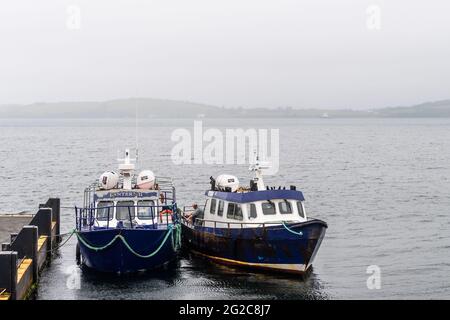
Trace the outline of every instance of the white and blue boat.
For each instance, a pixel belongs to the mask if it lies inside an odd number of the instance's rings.
[[[216,180],[211,177],[211,189],[205,192],[207,199],[204,206],[203,216],[192,219],[185,218],[189,215],[189,208],[184,209],[182,220],[183,242],[195,253],[219,263],[270,271],[303,274],[309,270],[317,253],[327,228],[327,223],[321,220],[308,217],[304,205],[304,196],[295,186],[285,187],[269,187],[264,184],[262,170],[269,167],[257,161],[249,169],[257,174],[250,182],[250,187],[240,187],[238,179],[230,175],[219,175]]]
[[[144,170],[135,177],[134,173],[135,165],[130,157],[130,153],[127,148],[123,162],[119,166],[119,172],[105,172],[98,181],[85,189],[83,207],[75,209],[76,213],[77,259],[87,267],[103,272],[124,273],[153,269],[162,266],[175,259],[181,242],[181,228],[177,213],[177,209],[175,188],[170,178],[156,177],[151,170]]]

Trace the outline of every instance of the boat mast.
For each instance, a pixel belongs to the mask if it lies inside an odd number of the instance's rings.
[[[132,174],[135,168],[135,165],[130,161],[134,160],[130,158],[130,150],[126,148],[125,153],[125,158],[123,159],[118,159],[119,162],[122,161],[124,162],[119,164],[119,170],[121,174],[123,177],[123,189],[126,190],[131,190],[132,188]]]
[[[255,150],[254,154],[255,158],[254,163],[250,165],[249,170],[255,172],[255,178],[253,179],[257,184],[258,191],[266,189],[263,178],[263,169],[269,169],[270,165],[266,162],[261,162]]]

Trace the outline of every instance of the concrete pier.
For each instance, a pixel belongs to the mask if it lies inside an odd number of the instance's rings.
[[[11,234],[17,234],[21,230],[23,226],[27,225],[30,222],[34,215],[29,213],[25,214],[6,214],[0,213],[0,243],[9,242],[12,240],[10,238]]]
[[[60,200],[56,198],[51,198],[44,204],[40,204],[37,213],[31,215],[27,214],[6,214],[0,215],[0,239],[2,244],[0,254],[0,300],[13,300],[26,299],[32,292],[39,279],[39,274],[45,266],[46,262],[51,258],[52,249],[60,239]]]

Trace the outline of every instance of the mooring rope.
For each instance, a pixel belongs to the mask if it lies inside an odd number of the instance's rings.
[[[286,230],[294,234],[299,236],[303,236],[303,232],[299,231],[301,232],[297,232],[291,229],[287,226],[286,225],[284,221],[282,221],[282,224]]]
[[[53,236],[43,235],[40,237],[50,238],[54,238],[63,237],[67,235],[72,235],[73,233],[73,229],[72,231],[56,235]]]
[[[181,226],[180,224],[176,224],[175,227],[175,236],[172,235],[172,246],[173,250],[177,251],[181,246]]]
[[[135,251],[121,234],[116,235],[110,242],[105,245],[98,247],[94,246],[89,243],[82,237],[78,231],[74,231],[79,241],[85,245],[88,248],[95,251],[101,251],[111,246],[118,238],[122,241],[128,250],[136,256],[144,259],[152,257],[158,253],[164,245],[171,234],[172,236],[171,238],[172,242],[172,246],[175,251],[180,247],[181,241],[181,226],[178,224],[174,225],[169,225],[168,230],[162,241],[156,250],[146,255],[142,255]],[[173,232],[175,229],[175,236],[173,236]]]
[[[72,231],[64,234],[57,235],[54,237],[61,237],[65,235],[69,235],[69,236],[66,240],[56,247],[49,250],[47,250],[47,253],[56,251],[57,250],[64,246],[71,238],[76,231],[74,228]],[[46,237],[49,238],[49,236]]]
[[[67,239],[59,245],[47,251],[47,252],[53,252],[59,249],[65,245],[72,238],[73,234],[76,234],[77,238],[88,248],[95,251],[100,251],[105,249],[112,245],[117,239],[121,240],[130,252],[137,256],[141,258],[149,258],[153,256],[159,252],[166,242],[170,235],[172,235],[171,242],[173,250],[177,251],[181,246],[181,225],[177,224],[175,225],[169,225],[169,228],[163,240],[155,251],[147,255],[142,255],[138,253],[133,249],[122,235],[116,235],[110,242],[103,246],[97,247],[90,244],[84,239],[82,237],[76,229],[71,230],[73,231],[53,236],[56,237],[62,237],[68,235],[70,236]],[[46,236],[44,237],[48,238],[51,236]],[[173,233],[175,230],[175,236]]]

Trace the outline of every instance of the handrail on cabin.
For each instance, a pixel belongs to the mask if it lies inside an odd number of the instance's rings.
[[[91,229],[95,222],[100,220],[95,218],[95,214],[96,210],[102,210],[107,209],[107,221],[106,229],[110,228],[109,224],[112,219],[110,219],[110,214],[111,208],[128,208],[128,217],[131,228],[133,228],[133,221],[136,217],[136,213],[132,219],[131,208],[153,208],[157,209],[160,208],[169,209],[172,214],[165,214],[166,218],[165,224],[169,225],[169,215],[171,216],[172,223],[177,221],[178,217],[177,212],[177,207],[176,202],[172,204],[162,205],[140,205],[118,206],[92,207],[80,207],[82,208],[75,207],[76,217],[76,226],[78,230],[81,230],[83,226],[87,226]],[[151,221],[151,226],[155,229],[155,218],[161,220],[161,223],[165,223],[162,219],[162,213],[166,210],[159,211],[159,218],[158,215],[158,210],[151,210],[151,214],[150,219],[143,219]]]
[[[278,225],[283,223],[281,222],[265,222],[261,223],[255,222],[233,222],[212,220],[206,219],[196,218],[196,221],[207,222],[213,222],[214,224],[214,228],[217,228],[217,224],[226,224],[228,229],[230,226],[235,224],[240,225],[242,229],[243,225],[261,225],[263,229],[264,228],[269,225]],[[195,226],[194,225],[193,223],[188,221],[188,220],[185,216],[181,216],[181,219],[186,222],[189,225]]]

